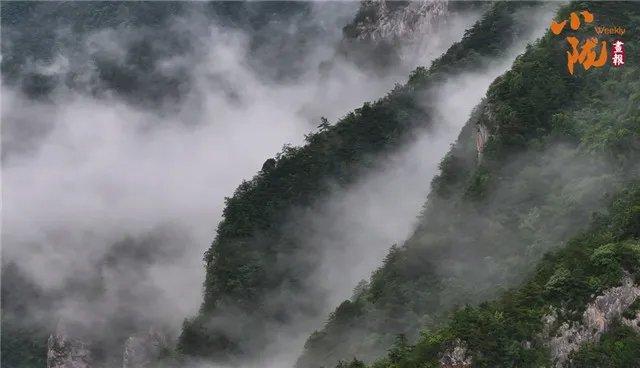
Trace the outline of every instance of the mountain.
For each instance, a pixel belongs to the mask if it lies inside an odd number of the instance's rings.
[[[382,72],[391,66],[400,63],[413,64],[423,58],[425,53],[439,40],[433,37],[434,31],[458,20],[457,17],[474,17],[489,6],[484,2],[448,1],[405,1],[363,0],[353,20],[343,28],[344,36],[339,48],[339,54],[372,71]]]
[[[125,361],[147,360],[134,354],[159,341],[157,330],[165,332],[171,314],[179,319],[187,313],[167,311],[176,305],[190,307],[191,302],[170,296],[178,277],[161,272],[159,277],[155,268],[178,270],[184,263],[185,249],[196,242],[182,237],[183,229],[162,224],[151,230],[106,230],[112,223],[96,219],[100,216],[79,216],[97,222],[89,237],[81,239],[78,253],[70,250],[81,232],[75,218],[65,216],[84,206],[62,205],[37,206],[56,212],[56,236],[38,236],[52,230],[28,225],[29,231],[19,231],[9,223],[27,212],[21,202],[19,210],[11,211],[11,201],[22,202],[15,193],[34,186],[12,185],[11,169],[21,170],[38,158],[61,129],[73,135],[63,146],[81,144],[66,152],[88,164],[90,155],[85,147],[111,147],[113,142],[86,140],[74,134],[85,127],[96,137],[111,136],[114,126],[140,127],[133,135],[148,143],[159,137],[149,133],[164,124],[189,132],[195,120],[222,125],[217,114],[200,113],[199,104],[184,100],[193,96],[197,83],[212,85],[202,93],[210,97],[223,90],[225,111],[254,105],[253,97],[239,101],[254,88],[233,73],[216,73],[216,67],[206,68],[212,73],[194,73],[201,65],[218,63],[219,57],[202,61],[203,54],[230,56],[225,51],[241,55],[225,62],[262,82],[269,91],[275,84],[283,89],[300,89],[299,79],[317,71],[318,58],[314,54],[342,37],[341,28],[355,12],[358,3],[253,2],[165,3],[54,2],[2,2],[2,27],[3,135],[3,163],[6,204],[4,208],[2,309],[2,366],[43,366],[49,358],[53,365],[65,364],[65,360],[91,361],[91,365],[118,366]],[[79,183],[83,180],[62,173],[80,190],[38,194],[44,200],[98,188],[95,192],[116,194],[139,190],[140,182],[128,180],[133,170],[124,175],[107,174],[110,184]],[[96,124],[101,108],[110,114],[116,105],[123,109],[116,115],[106,118],[103,124]],[[155,114],[146,122],[130,119],[129,108],[143,114]],[[131,152],[114,168],[149,155],[148,151],[139,156]],[[124,202],[111,199],[100,208],[109,212]],[[262,122],[262,117],[235,117],[234,128],[250,119]],[[189,116],[184,120],[171,114],[183,107]],[[38,169],[38,183],[44,183],[47,176]],[[192,294],[199,293],[199,282],[192,282]],[[98,177],[101,170],[93,166],[87,170]],[[201,173],[210,171],[211,155]],[[39,239],[22,242],[27,233]],[[102,231],[109,234],[109,241],[97,234]],[[18,253],[26,255],[24,259],[12,259]],[[162,147],[163,164],[168,145]],[[296,120],[306,124],[305,118],[295,115]],[[149,216],[139,215],[141,221],[150,221]],[[98,203],[85,197],[81,203]],[[357,91],[348,91],[360,101]],[[104,157],[114,159],[113,150]],[[48,157],[57,163],[66,160]],[[137,197],[133,207],[141,207]],[[110,133],[95,130],[105,127]],[[111,183],[127,190],[114,189]],[[82,172],[76,165],[71,171]]]
[[[53,328],[52,323],[38,313],[34,313],[40,304],[46,305],[51,302],[50,296],[29,280],[14,263],[2,264],[1,284],[2,306],[1,332],[2,346],[2,367],[43,367],[46,363],[46,340],[48,336],[47,328]]]
[[[385,97],[373,103],[367,103],[333,125],[323,121],[318,132],[307,136],[307,145],[300,147],[286,147],[280,155],[265,162],[261,172],[251,180],[241,184],[232,197],[227,199],[223,220],[218,226],[216,239],[205,256],[207,274],[204,287],[204,299],[199,315],[185,322],[179,346],[182,353],[222,361],[251,358],[260,352],[279,329],[313,317],[323,309],[322,301],[325,290],[307,280],[318,266],[318,249],[306,247],[304,242],[296,238],[295,208],[303,208],[325,197],[333,186],[348,187],[358,176],[401,147],[418,131],[435,127],[438,123],[434,117],[434,106],[438,90],[445,80],[462,72],[483,71],[491,58],[505,55],[513,44],[530,30],[528,24],[517,21],[515,15],[537,9],[538,4],[514,3],[497,3],[492,6],[478,23],[429,68],[417,68],[406,85],[397,87]],[[503,32],[491,32],[497,28]]]
[[[448,6],[448,2],[444,1],[395,2],[383,1],[363,1],[353,22],[345,27],[344,32],[349,38],[376,40],[397,41],[409,37],[415,37],[418,33],[426,34],[430,28],[436,26],[438,22],[444,20]]]
[[[554,21],[569,20],[560,36],[549,32],[532,44],[491,85],[439,165],[439,174],[424,186],[423,208],[408,239],[391,247],[369,279],[352,283],[348,267],[359,268],[374,246],[363,247],[324,223],[322,205],[345,199],[339,194],[358,189],[363,180],[397,163],[421,137],[432,138],[469,104],[469,91],[451,91],[451,80],[470,80],[464,89],[484,92],[486,85],[469,76],[491,79],[535,32],[544,3],[391,2],[363,1],[354,20],[343,29],[335,57],[351,59],[368,78],[390,72],[389,65],[426,59],[421,47],[454,18],[480,19],[440,57],[410,73],[408,80],[375,102],[367,103],[333,123],[322,117],[302,146],[287,145],[227,199],[214,241],[204,255],[206,275],[200,311],[186,319],[174,347],[176,304],[189,304],[178,266],[193,235],[179,226],[197,218],[157,226],[149,210],[141,212],[140,186],[113,185],[124,178],[88,165],[77,165],[91,177],[89,185],[64,171],[51,182],[71,192],[99,185],[102,205],[76,216],[39,216],[46,206],[36,206],[35,221],[15,214],[7,224],[45,235],[45,239],[2,235],[23,256],[2,262],[2,367],[17,367],[282,366],[293,358],[298,368],[631,367],[640,367],[640,77],[637,33],[640,29],[640,7],[630,2],[574,2],[559,9]],[[91,99],[80,118],[98,126],[106,122],[92,117],[100,97],[105,97],[109,112],[153,111],[150,122],[163,121],[164,107],[177,105],[199,80],[186,72],[204,54],[209,36],[242,31],[241,64],[247,63],[269,88],[303,80],[318,61],[307,54],[332,43],[308,36],[336,38],[312,4],[287,2],[139,3],[2,3],[2,80],[12,93],[25,94],[15,110],[34,110],[52,102],[61,88]],[[625,42],[626,65],[613,67],[607,54],[599,64],[600,45],[577,56],[569,52],[570,35],[584,41],[597,35],[611,53],[615,38]],[[32,169],[45,184],[59,156],[48,156],[44,166],[19,166],[31,157],[18,151],[7,169]],[[223,91],[222,110],[246,108],[227,87],[224,71],[204,78]],[[140,142],[159,138],[142,125],[135,125],[135,139],[125,139],[146,149],[126,151],[125,160],[153,154]],[[23,129],[25,139],[8,141],[23,146],[40,131],[30,125],[33,115],[2,116]],[[60,157],[84,164],[73,138],[65,135],[44,143],[74,152]],[[123,167],[122,176],[153,176],[156,170],[109,160],[100,165]],[[209,202],[212,196],[188,193],[190,176],[177,176],[181,196]],[[89,47],[107,33],[120,47],[105,53]],[[171,190],[156,198],[179,217],[184,217]],[[94,196],[72,196],[70,201],[39,201],[70,207],[89,204]],[[328,4],[335,22],[357,4]],[[161,162],[180,151],[165,148],[193,140],[163,140]],[[347,200],[342,206],[368,220],[367,207]],[[107,150],[85,151],[102,158],[127,145],[107,144]],[[440,151],[430,150],[415,157],[423,162],[440,160]],[[334,254],[328,258],[322,243],[311,237],[331,238]],[[84,138],[102,130],[79,131],[83,146],[103,143]],[[371,190],[367,200],[383,206],[390,200]],[[172,185],[164,170],[153,178],[156,186]],[[336,288],[354,291],[344,302],[336,302]],[[345,233],[362,231],[357,225],[344,220]],[[209,30],[214,22],[221,32],[191,32],[192,27]],[[76,221],[98,226],[49,226]],[[105,121],[120,130],[115,120],[132,121],[130,116]],[[134,194],[127,207],[117,202],[128,200],[120,191]],[[386,207],[389,224],[397,214]],[[602,27],[621,29],[618,34],[602,31]],[[82,124],[60,126],[72,131]],[[126,232],[143,226],[133,237]],[[110,224],[131,221],[124,228]],[[386,180],[387,187],[403,182]],[[303,352],[297,350],[307,335]],[[309,219],[318,220],[309,231]]]
[[[637,281],[640,274],[640,210],[640,186],[636,180],[627,184],[594,219],[588,230],[574,237],[562,248],[546,255],[525,283],[494,300],[474,307],[468,306],[457,310],[442,327],[423,331],[415,345],[408,344],[405,338],[399,337],[383,358],[373,363],[371,367],[575,367],[604,367],[631,368],[640,365],[640,286]],[[347,363],[339,363],[339,367],[364,368],[366,364],[354,359]]]
[[[195,35],[211,26],[223,27],[227,32],[240,31],[248,34],[249,66],[269,81],[294,80],[306,71],[305,57],[322,44],[323,37],[332,37],[331,27],[336,23],[347,22],[354,5],[346,3],[329,3],[323,6],[324,14],[331,14],[324,19],[317,17],[312,3],[283,1],[255,2],[222,1],[205,3],[193,2],[168,2],[156,3],[134,2],[18,2],[7,1],[2,6],[2,36],[6,41],[2,43],[2,75],[5,83],[19,86],[22,91],[32,97],[44,98],[52,94],[56,88],[65,87],[98,96],[113,92],[132,104],[156,108],[163,103],[176,104],[189,94],[197,81],[193,80],[189,68],[202,56],[203,42],[225,42],[221,34],[210,34],[211,39],[203,40]],[[103,44],[112,35],[122,40],[123,45]],[[188,66],[178,63],[171,68],[166,65],[177,62],[181,57],[188,58]]]
[[[131,356],[133,361],[139,360],[147,339],[163,340],[169,338],[171,329],[163,323],[157,312],[149,308],[150,303],[162,304],[162,291],[150,281],[147,274],[148,265],[161,264],[163,268],[169,267],[182,255],[173,244],[185,243],[185,239],[175,237],[180,231],[174,228],[164,234],[160,231],[144,239],[127,238],[113,245],[107,253],[87,265],[92,272],[86,272],[79,278],[55,287],[40,287],[17,263],[5,263],[2,267],[2,367],[66,367],[73,363],[78,367],[114,367],[123,365],[123,357]],[[157,359],[165,350],[161,350],[150,355]],[[161,348],[170,346],[166,341]],[[143,365],[128,365],[137,368]]]
[[[324,328],[310,335],[298,367],[332,366],[342,359],[341,366],[361,367],[365,365],[353,357],[373,362],[389,348],[388,356],[374,363],[372,367],[534,367],[566,364],[588,368],[610,359],[620,363],[607,366],[637,367],[638,336],[633,333],[638,280],[637,186],[640,133],[640,90],[638,65],[629,63],[618,69],[610,65],[568,73],[565,37],[548,33],[514,62],[512,69],[495,81],[441,164],[416,231],[404,245],[393,247],[381,267],[330,315]],[[572,34],[582,39],[594,35],[596,25],[622,24],[626,30],[623,36],[630,60],[637,59],[637,41],[630,35],[638,33],[639,8],[633,3],[578,3],[562,8],[554,19],[568,19],[571,12],[589,11],[596,17],[592,24],[586,23]],[[609,44],[618,36],[599,36]]]
[[[332,22],[343,24],[356,8],[356,3],[236,2],[191,3],[178,2],[152,3],[51,2],[42,3],[4,2],[2,6],[2,75],[5,98],[3,106],[3,167],[5,174],[37,157],[59,128],[74,134],[79,127],[87,127],[95,137],[112,136],[96,130],[100,106],[111,112],[116,104],[124,109],[100,126],[139,126],[127,114],[128,109],[155,114],[135,135],[148,142],[151,125],[184,123],[164,108],[179,109],[187,104],[189,114],[200,115],[198,107],[184,102],[183,98],[194,93],[194,84],[202,83],[190,69],[198,69],[199,58],[211,48],[228,41],[226,34],[240,35],[229,48],[248,55],[236,63],[263,78],[266,85],[293,83],[309,70],[300,61],[311,60],[309,71],[317,69],[316,49],[331,43],[324,39],[342,35]],[[95,235],[80,240],[79,253],[71,251],[74,236],[83,232],[71,217],[56,215],[59,235],[21,243],[23,234],[41,234],[47,231],[36,224],[23,233],[8,225],[3,233],[3,277],[2,344],[3,366],[25,366],[62,365],[74,360],[101,366],[115,366],[145,359],[134,352],[149,350],[160,339],[154,331],[165,329],[172,303],[166,303],[177,278],[171,275],[155,275],[156,269],[178,269],[192,240],[177,236],[183,229],[173,228],[163,235],[164,223],[145,234],[130,235],[127,230],[105,230],[111,224],[96,219]],[[252,91],[244,82],[226,83],[235,76],[215,75],[215,67],[204,79],[213,86],[208,92],[213,95],[221,88],[229,97],[227,107],[240,109],[240,102],[252,105],[253,101],[239,101],[236,90]],[[110,183],[131,187],[123,191],[106,184],[95,192],[113,193],[137,189],[128,179],[130,172],[124,176],[107,175]],[[71,212],[80,207],[66,204],[45,206],[54,211]],[[78,106],[83,112],[79,124],[72,128],[75,119],[61,111],[77,112]],[[17,219],[26,209],[13,211],[5,207],[5,219]],[[5,178],[6,194],[18,189],[7,174]],[[101,147],[101,143],[80,138],[81,146]],[[109,200],[101,209],[110,210],[123,202]],[[27,257],[10,264],[17,248]],[[85,191],[91,187],[63,174]],[[134,161],[140,156],[130,153],[121,163]],[[114,239],[104,240],[97,232],[110,232]],[[93,155],[70,153],[83,161]],[[64,189],[54,196],[61,198],[72,192]],[[43,274],[54,281],[49,283],[37,278]],[[73,105],[80,99],[95,105]],[[191,290],[199,291],[199,283],[193,282]],[[44,183],[46,174],[38,175],[39,183]],[[51,193],[40,193],[39,198],[51,197]],[[188,301],[176,300],[176,304],[189,305]],[[98,203],[83,197],[82,203]],[[186,313],[170,312],[178,318]],[[52,269],[60,275],[46,275]],[[95,166],[87,171],[99,173]],[[79,264],[82,270],[71,270]]]

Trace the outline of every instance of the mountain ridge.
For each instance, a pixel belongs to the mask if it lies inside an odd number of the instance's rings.
[[[628,65],[623,69],[607,68],[584,71],[573,77],[567,71],[563,39],[548,34],[515,61],[511,69],[492,84],[486,97],[463,129],[457,142],[441,163],[441,174],[434,179],[418,229],[404,245],[392,248],[383,266],[374,272],[369,282],[331,314],[324,328],[311,335],[297,366],[304,367],[331,366],[338,360],[348,361],[355,356],[370,362],[392,344],[396,335],[401,334],[407,339],[401,345],[405,346],[418,339],[420,329],[436,329],[447,321],[448,311],[496,297],[525,281],[523,277],[533,271],[531,263],[585,229],[591,213],[603,207],[609,197],[623,188],[639,174],[634,163],[638,153],[637,67]],[[556,19],[568,18],[570,11],[588,9],[595,14],[597,22],[635,24],[637,13],[629,3],[573,3],[559,11]],[[582,37],[592,30],[591,25],[578,32]],[[492,367],[510,365],[492,360]],[[603,146],[602,137],[615,135]],[[392,359],[380,366],[395,366]],[[624,39],[628,46],[633,44],[632,39]]]
[[[420,68],[416,69],[405,86],[397,86],[390,94],[373,104],[366,104],[333,125],[323,121],[318,132],[307,137],[307,145],[299,148],[285,147],[283,153],[264,166],[266,170],[239,187],[234,196],[228,199],[223,221],[219,225],[216,239],[204,258],[208,265],[204,302],[199,316],[186,322],[179,348],[187,355],[217,356],[224,361],[242,353],[231,334],[206,325],[206,320],[214,316],[224,319],[216,309],[216,304],[228,305],[224,309],[235,311],[234,316],[244,309],[244,315],[250,316],[257,311],[259,321],[266,317],[262,322],[252,322],[243,317],[240,325],[232,328],[238,331],[253,331],[253,338],[261,339],[267,321],[286,321],[288,312],[281,314],[285,307],[277,307],[272,311],[260,310],[263,290],[277,290],[285,280],[295,291],[299,271],[304,275],[314,264],[294,264],[295,269],[282,272],[269,260],[281,254],[296,254],[296,245],[289,242],[286,235],[273,230],[291,205],[302,206],[309,203],[309,198],[322,196],[324,183],[330,178],[340,185],[348,184],[358,167],[366,167],[372,163],[367,157],[376,152],[383,152],[402,143],[404,134],[429,121],[429,111],[421,107],[428,100],[416,101],[422,91],[443,82],[447,77],[463,70],[481,70],[487,61],[487,57],[504,54],[517,36],[526,32],[527,25],[517,23],[512,15],[516,10],[536,8],[537,4],[515,4],[497,3],[467,34],[463,40],[450,48],[448,52],[434,61],[430,69]],[[485,32],[491,28],[505,31],[489,37]],[[304,310],[310,307],[303,304],[289,310]],[[248,347],[259,347],[263,342],[243,344]],[[297,303],[296,298],[288,300],[286,308]],[[218,354],[212,351],[211,346],[220,346]],[[257,235],[262,240],[256,241],[250,238]],[[213,333],[206,332],[207,328],[213,329]]]

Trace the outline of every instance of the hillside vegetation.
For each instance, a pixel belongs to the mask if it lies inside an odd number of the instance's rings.
[[[563,307],[567,317],[579,315],[589,301],[604,289],[620,284],[624,272],[636,277],[638,268],[637,235],[637,184],[629,184],[637,179],[640,142],[640,68],[631,63],[617,69],[608,65],[584,71],[579,64],[575,75],[567,73],[566,33],[558,37],[548,33],[515,61],[511,70],[493,82],[483,103],[477,108],[452,149],[442,161],[415,234],[401,247],[392,247],[382,267],[330,316],[323,329],[312,334],[298,363],[301,367],[333,366],[338,359],[349,362],[354,356],[369,362],[389,349],[388,357],[375,363],[374,367],[436,367],[446,348],[459,339],[473,358],[470,367],[530,367],[549,366],[544,344],[535,338],[542,327],[542,317],[552,307]],[[577,3],[562,8],[555,20],[568,19],[570,11],[590,10],[596,19],[575,32],[581,39],[594,35],[594,25],[623,25],[628,60],[638,59],[637,42],[632,35],[639,31],[640,9],[633,3]],[[633,354],[637,349],[637,336],[622,327],[610,331],[599,344],[586,346],[573,362],[597,362],[622,349],[619,366],[638,366]],[[483,127],[489,136],[480,156],[476,150],[476,132]],[[545,253],[566,245],[564,249],[550,255],[535,266]],[[497,301],[464,308],[502,295]],[[614,198],[614,205],[609,213],[603,209]],[[610,46],[613,37],[601,36]],[[362,362],[354,361],[351,366],[362,366]],[[525,281],[521,289],[513,288]]]
[[[305,249],[291,234],[291,226],[285,227],[292,208],[308,205],[326,195],[331,184],[346,187],[367,169],[372,167],[387,154],[403,146],[418,130],[428,128],[437,123],[433,119],[433,99],[429,97],[446,78],[465,71],[483,70],[489,61],[506,53],[512,44],[530,28],[515,19],[513,14],[518,11],[525,12],[539,5],[520,3],[496,3],[473,28],[468,31],[462,41],[454,45],[428,68],[418,68],[405,86],[398,86],[385,97],[373,103],[366,103],[333,125],[322,120],[318,132],[307,136],[307,144],[301,147],[286,146],[277,157],[266,161],[261,172],[249,181],[243,182],[226,202],[223,221],[218,225],[216,238],[205,256],[207,270],[203,303],[199,315],[185,322],[179,346],[182,352],[189,355],[206,356],[221,360],[250,355],[250,351],[261,349],[268,339],[267,332],[270,326],[288,323],[292,318],[304,318],[318,313],[316,301],[306,297],[320,291],[310,290],[305,280],[315,267],[314,249]],[[287,295],[286,301],[279,302],[277,295]],[[225,321],[232,321],[233,326],[224,326]]]
[[[495,301],[485,302],[476,307],[465,307],[455,312],[448,323],[442,328],[423,331],[416,345],[409,345],[405,339],[398,338],[386,357],[372,364],[376,368],[441,367],[442,356],[453,346],[464,346],[472,367],[551,367],[548,342],[551,336],[546,332],[545,315],[559,314],[554,324],[578,321],[583,313],[587,304],[604,291],[620,285],[623,277],[629,276],[637,280],[640,275],[640,184],[631,182],[622,192],[615,196],[607,210],[596,216],[589,230],[571,239],[566,247],[546,255],[536,268],[535,272],[523,286],[508,292]],[[572,353],[569,367],[604,367],[631,368],[640,365],[640,336],[635,329],[616,320],[609,331],[603,335],[600,341],[591,343]],[[634,318],[638,308],[637,302],[620,318]],[[355,360],[348,363],[340,363],[340,367],[365,367],[362,362]]]

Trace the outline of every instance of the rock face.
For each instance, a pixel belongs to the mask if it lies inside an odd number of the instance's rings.
[[[123,359],[123,368],[137,368],[150,367],[159,357],[163,348],[167,345],[166,340],[163,335],[151,329],[148,333],[135,335],[128,338],[124,344]]]
[[[92,360],[91,353],[87,344],[77,338],[71,337],[63,323],[59,323],[54,333],[50,335],[48,340],[47,357],[47,368],[88,368],[92,366]]]
[[[48,340],[47,361],[47,368],[88,368],[95,367],[97,364],[91,353],[90,345],[72,333],[66,324],[62,323],[58,323],[55,333],[51,334]],[[123,349],[122,364],[123,368],[141,368],[154,366],[160,356],[162,351],[167,345],[167,341],[164,335],[152,329],[147,332],[134,335],[126,339]]]
[[[615,320],[620,319],[624,311],[628,309],[640,295],[640,286],[635,285],[630,277],[625,277],[621,286],[608,289],[589,304],[583,314],[581,323],[569,325],[566,321],[552,334],[549,326],[555,324],[556,318],[552,315],[546,316],[544,320],[546,328],[546,333],[549,337],[548,344],[553,362],[555,367],[562,367],[571,353],[577,350],[586,343],[598,341],[602,334],[607,331]],[[640,330],[637,324],[640,319],[637,315],[635,320],[622,319],[623,323],[634,324],[636,331]]]
[[[486,143],[489,137],[489,133],[487,128],[483,125],[479,123],[476,127],[476,144],[477,156],[480,161],[482,158],[482,154],[483,154]]]
[[[386,71],[389,67],[402,65],[411,69],[425,62],[426,58],[433,50],[438,49],[439,37],[433,37],[437,30],[448,21],[450,13],[449,2],[440,0],[424,1],[413,1],[363,0],[353,21],[343,29],[344,35],[343,41],[340,47],[341,53],[362,67],[369,68],[377,72]]]
[[[468,354],[467,350],[460,341],[456,341],[453,347],[447,350],[443,355],[440,360],[440,368],[470,368],[472,364],[471,358]]]
[[[448,12],[448,2],[439,0],[428,1],[397,2],[382,0],[366,0],[362,2],[359,16],[348,31],[352,37],[363,40],[384,41],[406,40],[421,35],[429,34],[446,16]]]

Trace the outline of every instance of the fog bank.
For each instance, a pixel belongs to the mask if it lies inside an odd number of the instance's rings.
[[[364,102],[385,94],[409,66],[400,64],[386,75],[372,75],[347,60],[336,58],[330,73],[320,73],[319,63],[334,58],[335,46],[341,36],[335,26],[356,9],[351,6],[340,13],[325,11],[319,3],[312,8],[320,29],[311,52],[295,63],[303,72],[293,79],[280,79],[255,65],[255,39],[251,33],[212,22],[196,12],[171,18],[167,28],[177,38],[163,39],[148,28],[133,24],[112,26],[76,33],[61,20],[53,34],[62,46],[50,57],[29,56],[12,82],[3,71],[2,98],[2,168],[3,188],[2,249],[3,263],[13,262],[31,281],[55,297],[53,305],[41,306],[43,314],[96,331],[111,330],[120,337],[155,324],[176,333],[183,318],[194,314],[200,303],[203,274],[202,255],[212,239],[224,205],[223,197],[231,195],[242,179],[250,178],[268,157],[274,156],[285,143],[302,144],[304,134],[315,128],[321,115],[334,120]],[[472,18],[440,30],[445,40],[460,38]],[[294,61],[278,59],[278,49],[263,48],[260,60],[289,63]],[[425,63],[446,49],[449,41],[444,41],[416,61]],[[3,39],[4,47],[20,40],[21,35],[9,33]],[[281,25],[293,35],[300,29],[286,23]],[[403,219],[398,226],[407,231]],[[397,237],[395,232],[384,240]]]

